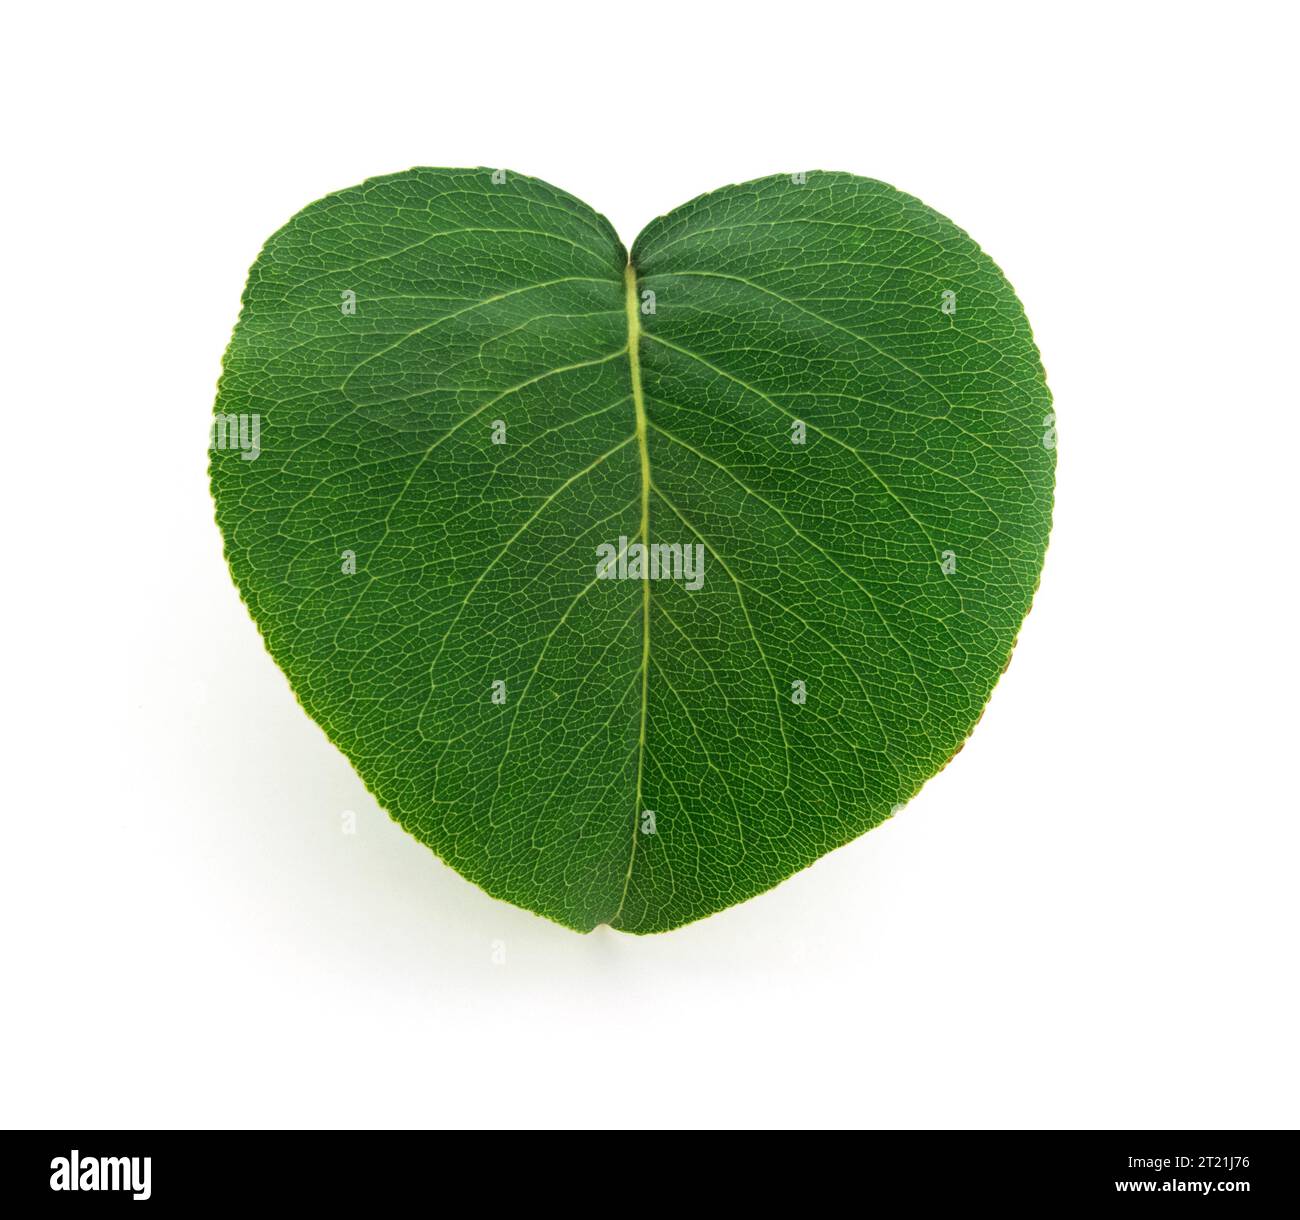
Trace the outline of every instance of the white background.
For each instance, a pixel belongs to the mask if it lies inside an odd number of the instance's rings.
[[[4,397],[5,763],[0,847],[0,1123],[7,1125],[473,1125],[1260,1126],[1300,1124],[1296,755],[1297,224],[1293,21],[1280,5],[703,4],[387,5],[28,5],[8,13],[4,52]],[[204,472],[210,402],[246,272],[265,238],[301,206],[334,189],[415,164],[501,166],[547,178],[609,215],[628,244],[646,221],[705,190],[772,172],[827,168],[880,178],[919,196],[969,230],[1009,275],[1033,321],[1061,419],[1056,521],[1041,590],[1008,672],[962,755],[897,818],[760,898],[668,936],[577,935],[484,896],[391,822],[293,698],[236,596],[222,559]]]

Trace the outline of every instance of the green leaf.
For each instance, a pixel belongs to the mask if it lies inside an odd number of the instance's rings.
[[[485,891],[581,931],[605,922],[630,933],[668,930],[754,896],[886,819],[962,747],[1007,661],[1039,578],[1050,522],[1056,431],[1041,365],[1021,306],[998,268],[952,223],[893,187],[838,172],[775,176],[709,193],[648,225],[629,256],[606,219],[542,181],[491,170],[414,169],[334,194],[306,208],[270,239],[252,269],[220,384],[210,473],[231,572],[272,653],[304,705],[399,823]],[[639,544],[650,542],[656,579],[636,578]]]

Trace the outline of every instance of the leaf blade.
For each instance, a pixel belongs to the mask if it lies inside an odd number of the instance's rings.
[[[1052,457],[1027,431],[1050,402],[1022,310],[999,272],[957,228],[894,189],[845,175],[813,175],[804,187],[776,178],[714,192],[649,225],[628,257],[606,221],[574,198],[530,178],[420,169],[363,184],[309,207],[272,238],[253,269],[218,395],[217,412],[260,412],[267,423],[258,461],[214,452],[212,481],[234,579],[299,698],[395,818],[486,891],[578,929],[666,930],[752,896],[883,819],[962,744],[1008,656],[1046,545]],[[622,538],[706,548],[705,585],[692,592],[679,581],[595,581],[594,547]],[[957,319],[938,310],[939,281],[958,289]],[[957,574],[939,571],[942,542],[958,547]],[[790,421],[807,416],[807,444],[789,444]],[[350,550],[359,570],[347,576],[330,564]],[[876,226],[868,254],[855,242],[865,220]],[[809,684],[807,702],[786,702],[793,681]],[[352,316],[333,304],[345,290],[357,293]],[[492,421],[504,424],[506,444],[491,444]]]

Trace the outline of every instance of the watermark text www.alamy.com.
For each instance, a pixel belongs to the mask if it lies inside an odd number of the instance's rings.
[[[659,543],[647,545],[640,542],[630,543],[626,536],[620,536],[617,544],[603,543],[597,547],[596,579],[681,580],[688,591],[699,591],[704,581],[704,548],[703,544]]]
[[[50,1188],[54,1191],[130,1191],[134,1200],[148,1200],[151,1196],[151,1157],[82,1157],[77,1149],[72,1149],[69,1157],[56,1157],[51,1162]]]

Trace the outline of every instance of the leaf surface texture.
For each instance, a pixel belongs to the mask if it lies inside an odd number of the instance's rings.
[[[218,415],[258,417],[259,451],[214,447],[211,477],[231,571],[269,647],[300,699],[395,819],[485,891],[577,929],[669,930],[757,894],[888,817],[961,748],[1008,659],[1038,580],[1049,530],[1054,459],[1050,395],[1023,310],[997,266],[953,223],[892,186],[836,172],[777,176],[712,192],[649,224],[628,253],[607,221],[580,201],[538,180],[490,171],[419,169],[370,181],[313,203],[271,238],[252,269],[218,393]],[[704,579],[597,579],[597,548],[620,541],[699,548]]]

